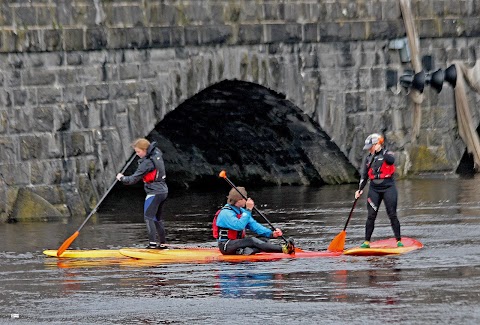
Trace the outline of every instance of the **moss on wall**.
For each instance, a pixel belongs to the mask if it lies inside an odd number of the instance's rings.
[[[22,220],[42,220],[46,218],[53,217],[62,217],[62,214],[51,204],[43,198],[29,190],[25,188],[21,188],[18,192],[17,198],[15,204],[11,217],[15,219]]]
[[[427,146],[421,145],[413,147],[410,151],[411,162],[412,164],[411,168],[411,172],[430,172],[428,171],[436,172],[440,171],[445,170],[451,171],[451,163],[447,158],[446,153],[443,147],[439,147],[431,148]]]

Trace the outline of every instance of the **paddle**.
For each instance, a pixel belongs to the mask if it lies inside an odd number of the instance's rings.
[[[348,218],[342,231],[333,239],[328,247],[328,250],[332,252],[343,252],[346,238],[346,229],[349,222],[352,216],[353,212],[354,209],[358,200],[358,198],[357,197],[354,201],[353,205],[349,214]]]
[[[335,252],[342,252],[344,249],[345,242],[346,236],[346,229],[349,222],[352,216],[353,211],[357,202],[358,198],[355,198],[354,202],[345,225],[343,231],[338,234],[332,241],[328,247],[327,249],[330,251]],[[374,160],[376,155],[377,155],[377,152],[374,152],[370,160],[366,169],[368,171]],[[362,186],[359,190],[363,190]]]
[[[113,183],[107,190],[101,198],[95,207],[73,235],[72,235],[67,239],[62,244],[57,251],[57,257],[59,257],[71,244],[79,235],[80,231],[93,214],[95,214],[95,213],[100,205],[106,197],[116,184],[117,183],[117,179],[115,177],[115,181]],[[122,173],[123,174],[133,161],[135,159],[136,155],[137,154],[133,154],[132,156],[120,173]]]
[[[229,180],[226,174],[226,171],[222,170],[219,175],[219,177],[224,178],[230,185],[233,189],[234,188],[246,201],[248,198],[244,196],[244,194],[240,192],[238,188],[235,186],[233,182]],[[266,217],[267,216],[263,215],[254,205],[253,209],[256,213],[260,215],[270,226],[272,230],[275,230],[276,229],[272,224]],[[288,240],[282,235],[281,237],[288,245]]]

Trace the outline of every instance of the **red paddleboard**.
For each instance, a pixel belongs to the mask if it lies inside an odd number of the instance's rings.
[[[345,255],[368,256],[395,255],[402,254],[416,250],[422,248],[423,244],[415,239],[407,237],[402,237],[402,242],[405,247],[397,247],[397,242],[395,238],[391,238],[382,240],[374,241],[370,243],[370,248],[362,248],[358,246],[350,249],[345,250],[343,253]]]

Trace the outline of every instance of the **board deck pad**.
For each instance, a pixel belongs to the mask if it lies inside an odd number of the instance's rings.
[[[397,242],[395,238],[386,239],[370,242],[370,248],[362,248],[359,246],[349,249],[345,250],[343,254],[345,255],[366,256],[371,256],[394,255],[403,254],[409,252],[422,248],[423,244],[417,240],[412,238],[406,237],[402,237],[402,242],[404,245],[404,247],[397,247]]]

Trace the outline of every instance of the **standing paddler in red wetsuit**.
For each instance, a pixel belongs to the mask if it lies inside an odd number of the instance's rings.
[[[374,228],[379,207],[382,201],[384,201],[387,214],[390,219],[391,226],[397,241],[397,247],[404,247],[403,243],[401,242],[400,225],[397,215],[397,191],[394,179],[395,165],[394,167],[395,158],[392,152],[384,148],[384,137],[376,132],[366,137],[364,150],[370,150],[362,165],[359,188],[355,193],[355,200],[360,197],[369,179],[370,181],[367,202],[368,217],[367,217],[365,233],[365,242],[359,247],[366,248],[370,248],[370,242]]]

